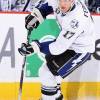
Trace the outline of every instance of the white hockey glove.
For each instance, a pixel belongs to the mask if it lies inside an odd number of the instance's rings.
[[[23,56],[25,56],[29,55],[33,53],[37,53],[40,52],[39,46],[35,41],[33,42],[31,43],[33,44],[22,43],[21,48],[18,48],[19,53]]]

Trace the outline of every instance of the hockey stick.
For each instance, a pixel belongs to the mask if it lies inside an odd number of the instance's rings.
[[[30,0],[27,0],[27,1],[25,5],[22,10],[22,12],[26,11],[27,6],[28,7]],[[15,4],[13,8],[13,9],[17,7],[17,4],[18,0],[16,0]]]
[[[18,100],[21,100],[22,94],[23,81],[24,75],[24,71],[26,59],[26,55],[23,60],[22,68],[21,72],[20,83],[19,89]],[[29,41],[29,37],[31,33],[31,30],[28,31],[27,40],[27,44]]]
[[[27,1],[23,9],[23,11],[26,11],[27,6],[28,7],[30,0],[27,0]]]
[[[19,91],[18,96],[18,100],[21,100],[22,94],[23,81],[24,75],[24,69],[26,60],[26,56],[25,56],[23,61],[21,73],[20,82]],[[35,16],[36,16],[36,17],[41,24],[44,20],[40,12],[34,8],[34,10],[31,14]],[[30,29],[28,32],[27,39],[27,44],[29,42],[29,38],[31,34],[32,29],[31,31]]]

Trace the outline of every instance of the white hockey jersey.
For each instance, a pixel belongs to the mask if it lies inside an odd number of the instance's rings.
[[[47,1],[53,8],[55,12],[55,15],[61,28],[61,31],[55,42],[54,42],[49,45],[49,49],[51,53],[51,54],[56,55],[58,55],[64,52],[68,49],[73,50],[78,53],[88,53],[86,52],[93,53],[95,50],[95,40],[94,25],[93,21],[89,12],[85,5],[81,2],[77,0],[75,2],[75,6],[72,11],[65,13],[67,14],[62,14],[57,7],[58,7],[57,2],[57,0],[47,0]]]

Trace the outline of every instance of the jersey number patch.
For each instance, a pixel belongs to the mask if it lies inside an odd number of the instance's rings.
[[[66,39],[70,39],[73,35],[74,36],[75,33],[68,31],[63,35]]]

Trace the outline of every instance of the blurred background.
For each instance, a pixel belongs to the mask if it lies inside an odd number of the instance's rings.
[[[0,0],[0,11],[12,11],[21,12],[28,0]],[[100,13],[100,0],[80,0],[85,3],[90,11],[90,12],[95,13]],[[34,7],[34,3],[39,0],[29,0],[29,3],[27,9],[25,10],[29,12],[32,11],[33,7]]]

